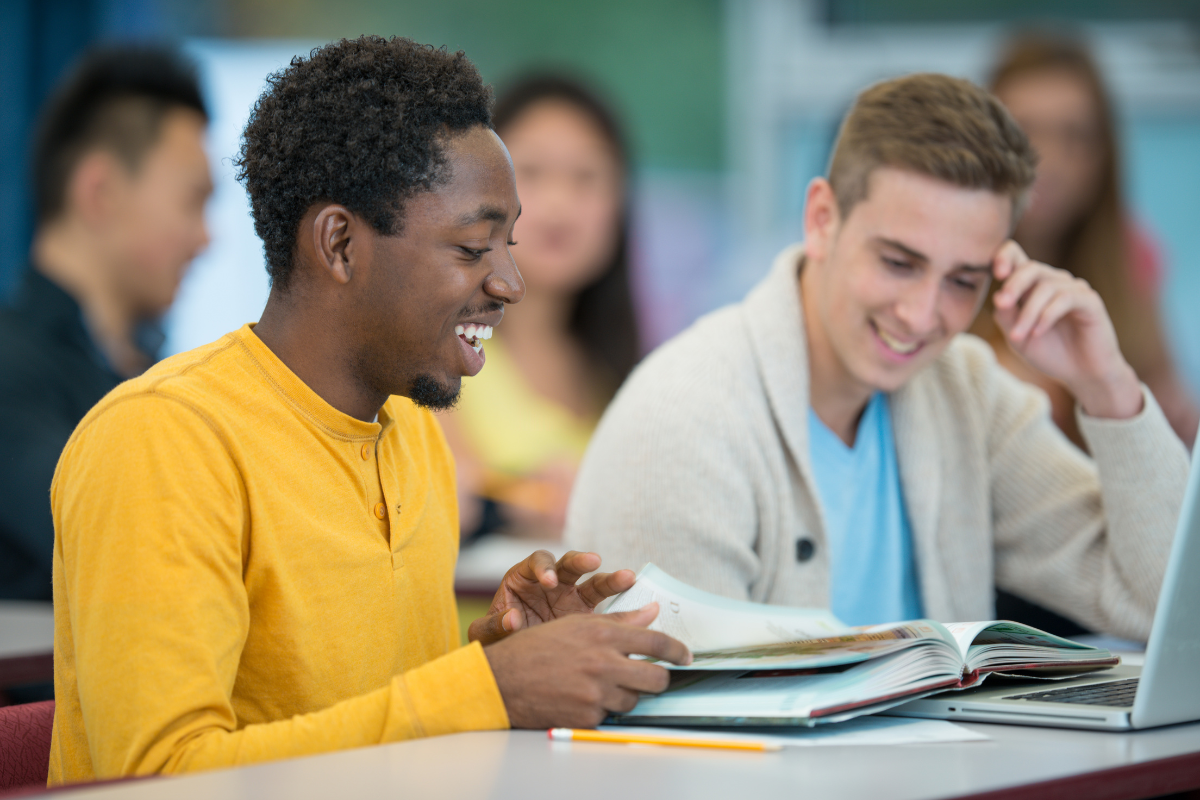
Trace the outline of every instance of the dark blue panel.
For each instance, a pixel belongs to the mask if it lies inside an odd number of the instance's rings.
[[[90,0],[8,0],[0,5],[0,29],[6,32],[5,46],[0,49],[0,98],[5,112],[0,117],[0,227],[0,292],[6,292],[26,260],[32,225],[29,184],[29,153],[32,130],[38,109],[69,67],[96,35],[96,4]]]
[[[29,221],[26,185],[27,160],[25,156],[31,99],[31,69],[32,53],[36,48],[28,33],[32,28],[32,2],[14,2],[0,3],[0,30],[7,31],[5,46],[0,48],[0,104],[4,111],[0,116],[0,228],[0,291],[7,289],[16,270],[24,260],[27,247]]]

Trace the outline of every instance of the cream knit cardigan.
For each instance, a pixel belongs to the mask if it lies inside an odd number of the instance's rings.
[[[1078,417],[1094,461],[1078,450],[1053,426],[1045,394],[1017,380],[997,364],[987,343],[963,334],[930,366],[890,397],[902,489],[913,535],[925,615],[945,622],[993,618],[997,585],[1104,632],[1141,641],[1148,637],[1188,473],[1188,455],[1147,390],[1144,411],[1128,421]],[[606,411],[581,466],[568,514],[566,539],[570,547],[600,552],[607,570],[653,562],[686,583],[734,598],[791,606],[828,607],[829,565],[822,509],[812,480],[807,423],[808,391],[807,347],[797,280],[802,244],[781,252],[768,276],[741,302],[708,315],[653,353],[637,368]],[[811,557],[799,561],[797,542],[811,541]]]

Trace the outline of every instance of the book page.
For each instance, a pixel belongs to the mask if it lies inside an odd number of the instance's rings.
[[[649,627],[653,630],[662,631],[684,643],[693,653],[730,648],[803,640],[819,639],[850,632],[849,628],[827,610],[782,607],[734,600],[697,589],[674,578],[651,563],[641,569],[634,586],[597,607],[597,612],[606,613],[636,610],[651,602],[659,602],[659,615]]]
[[[839,636],[724,649],[712,651],[694,651],[692,664],[685,668],[671,667],[675,669],[710,670],[748,670],[811,669],[860,662],[916,647],[940,650],[945,654],[939,658],[961,666],[961,660],[954,646],[937,623],[923,620],[909,622],[852,629]]]
[[[944,627],[952,634],[961,656],[965,662],[970,647],[977,635],[993,622],[985,621],[983,622],[971,622],[945,623]]]
[[[914,694],[929,692],[957,683],[960,665],[948,647],[939,644],[935,647],[914,648],[859,663],[822,669],[807,669],[701,672],[672,672],[671,686],[660,695],[643,695],[634,710],[614,717],[617,722],[635,722],[640,718],[657,718],[661,724],[711,725],[716,724],[766,724],[771,720],[785,720],[790,724],[813,724],[826,720],[833,721],[855,716],[855,709],[875,711],[911,699]]]
[[[1040,665],[1058,665],[1076,663],[1081,666],[1101,663],[1111,665],[1117,662],[1109,652],[1041,631],[1028,625],[1009,621],[989,621],[991,622],[951,623],[945,626],[953,635],[969,669],[1018,669],[1023,666],[1036,669]]]

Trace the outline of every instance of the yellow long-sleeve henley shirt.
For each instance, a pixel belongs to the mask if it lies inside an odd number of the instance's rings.
[[[477,644],[460,649],[452,584],[458,532],[452,459],[435,418],[403,398],[390,398],[373,424],[339,413],[293,374],[247,326],[205,347],[171,358],[110,393],[81,421],[61,457],[50,495],[56,531],[54,573],[56,709],[50,766],[50,785],[125,775],[202,770],[458,731],[508,727],[507,715],[485,656]]]

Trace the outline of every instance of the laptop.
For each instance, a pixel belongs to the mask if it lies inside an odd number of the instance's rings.
[[[1195,467],[1200,451],[1200,439],[1192,455],[1193,464],[1161,592],[1143,666],[1121,666],[1081,678],[1059,681],[1020,682],[992,676],[981,687],[955,692],[944,692],[890,709],[886,714],[939,719],[1105,730],[1132,730],[1200,720],[1200,683],[1196,679],[1200,665],[1200,468]]]

